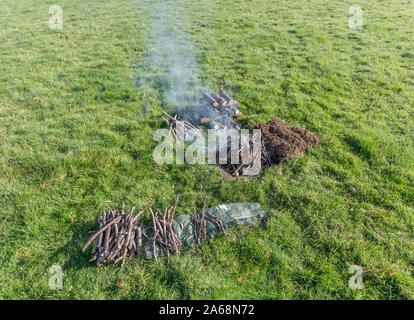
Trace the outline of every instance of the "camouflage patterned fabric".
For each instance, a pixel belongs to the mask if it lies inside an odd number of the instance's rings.
[[[261,220],[266,217],[266,214],[258,203],[235,203],[231,204],[224,204],[214,207],[205,209],[222,221],[225,229],[229,228],[236,225],[245,225],[252,224]],[[182,243],[180,251],[197,244],[194,234],[191,215],[181,215],[174,218],[172,226],[177,237]],[[149,259],[154,258],[153,237],[153,231],[148,227],[146,231],[148,237],[143,244],[145,251],[146,258]],[[209,219],[207,219],[207,238],[210,238],[212,234],[219,232],[219,229],[215,223]],[[166,255],[163,250],[156,244],[155,253],[157,257]]]

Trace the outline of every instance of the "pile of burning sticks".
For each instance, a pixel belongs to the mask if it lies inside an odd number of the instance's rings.
[[[231,98],[228,93],[221,88],[218,93],[207,94],[209,93],[203,93],[203,97],[200,101],[200,106],[193,107],[179,111],[185,114],[180,117],[179,115],[171,116],[164,111],[162,117],[170,131],[169,134],[174,136],[174,137],[179,144],[186,139],[190,139],[196,136],[202,137],[205,132],[200,126],[202,126],[213,129],[218,129],[235,128],[240,130],[239,126],[232,118],[242,115],[238,108],[238,101]]]
[[[217,93],[203,93],[203,98],[200,100],[201,106],[183,110],[187,119],[187,121],[177,115],[173,117],[163,111],[162,118],[169,128],[169,135],[173,135],[177,143],[181,143],[186,139],[190,140],[196,136],[200,137],[206,135],[202,127],[205,126],[214,129],[235,129],[240,130],[240,128],[233,118],[242,115],[238,108],[238,101],[231,98],[229,94],[222,89]],[[263,143],[261,142],[261,148],[255,150],[253,142],[255,138],[255,134],[251,134],[248,143],[242,143],[236,146],[232,146],[231,141],[226,145],[227,151],[227,162],[223,164],[219,161],[221,167],[233,176],[239,176],[243,169],[248,169],[254,166],[256,160],[260,161],[262,171],[273,164]],[[231,163],[231,152],[239,153],[239,161],[243,153],[248,155],[251,160],[248,164],[242,161],[238,163]],[[210,114],[210,118],[206,118],[206,114]]]
[[[215,93],[207,94],[209,93],[203,93],[203,97],[200,101],[201,104],[211,106],[215,112],[215,116],[210,118],[206,117],[201,117],[198,122],[202,125],[209,125],[213,129],[219,129],[224,128],[230,126],[235,128],[239,127],[233,119],[233,117],[237,117],[242,115],[238,108],[238,100],[233,100],[229,94],[221,88],[217,94]]]
[[[238,101],[233,99],[221,88],[217,94],[213,93],[209,94],[204,92],[199,106],[190,106],[183,109],[177,110],[178,115],[173,117],[164,112],[163,113],[162,117],[164,121],[170,129],[171,134],[173,134],[178,141],[182,141],[184,137],[189,137],[200,136],[204,134],[203,130],[200,126],[211,129],[219,129],[234,128],[240,131],[240,128],[233,118],[242,115],[238,108]],[[182,122],[183,129],[179,130],[177,122]]]
[[[169,135],[173,135],[177,142],[177,143],[181,143],[187,139],[190,139],[196,136],[200,137],[204,135],[204,131],[197,125],[191,123],[191,122],[181,119],[176,115],[173,117],[169,115],[165,112],[163,112],[162,118],[169,128]]]
[[[125,265],[127,259],[132,260],[135,255],[139,255],[142,245],[142,238],[146,236],[142,225],[138,225],[141,214],[146,210],[142,209],[137,215],[133,216],[135,206],[126,213],[123,206],[121,210],[118,214],[117,210],[108,209],[107,211],[104,210],[101,216],[97,220],[100,229],[94,233],[81,249],[84,253],[88,247],[95,239],[95,244],[92,250],[93,257],[88,262],[97,261],[98,266],[111,262],[117,263],[121,262],[121,266]]]

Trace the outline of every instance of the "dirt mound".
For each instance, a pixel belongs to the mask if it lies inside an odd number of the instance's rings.
[[[265,123],[260,123],[255,125],[255,129],[261,129],[262,140],[268,156],[271,162],[275,164],[285,161],[295,155],[304,152],[311,144],[314,148],[320,143],[319,139],[310,131],[300,128],[288,126],[286,123],[278,119],[273,119]]]

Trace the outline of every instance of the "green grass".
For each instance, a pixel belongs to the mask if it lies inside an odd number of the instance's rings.
[[[154,131],[161,126],[162,98],[155,88],[134,86],[136,76],[155,77],[145,66],[151,24],[150,5],[163,0],[100,0],[21,1],[3,0],[0,4],[0,206],[0,298],[9,299],[414,299],[414,6],[411,1],[362,1],[364,27],[360,31],[348,28],[348,9],[355,1],[197,0],[172,0],[166,3],[180,12],[176,21],[184,28],[197,51],[201,78],[215,89],[224,84],[234,85],[234,97],[240,101],[244,127],[276,117],[314,132],[323,142],[319,147],[279,166],[283,174],[278,176],[274,167],[256,177],[228,179],[214,166],[157,166],[152,159]],[[101,210],[107,206],[140,206],[152,199],[160,208],[170,203],[176,193],[181,195],[179,213],[188,213],[206,198],[210,206],[239,201],[259,202],[270,215],[264,224],[233,229],[234,239],[218,236],[201,246],[174,257],[169,265],[162,259],[157,262],[138,258],[123,268],[112,265],[99,268],[87,262],[89,256],[79,251]],[[348,267],[355,263],[364,269],[364,290],[350,290]],[[48,268],[54,264],[62,265],[64,274],[63,290],[50,290]],[[63,8],[64,22],[62,30],[50,30],[48,8],[57,3]]]

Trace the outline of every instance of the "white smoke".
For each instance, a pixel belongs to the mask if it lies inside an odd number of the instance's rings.
[[[137,6],[151,14],[151,29],[147,44],[148,48],[144,69],[145,69],[144,76],[137,75],[137,86],[144,86],[148,85],[154,89],[162,93],[163,103],[167,108],[172,108],[176,109],[187,106],[197,104],[201,96],[201,92],[208,86],[201,84],[196,51],[188,36],[186,28],[186,21],[178,0],[150,0],[136,2]]]

